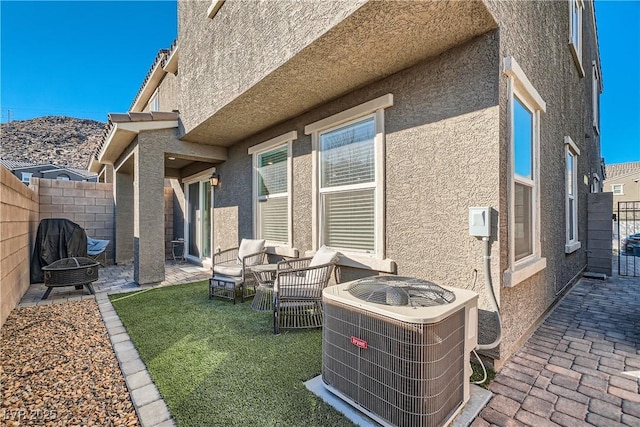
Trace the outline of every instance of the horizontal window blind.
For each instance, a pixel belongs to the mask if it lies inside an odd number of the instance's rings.
[[[532,187],[518,183],[515,183],[515,239],[515,261],[519,260],[533,253],[532,218]]]
[[[287,145],[258,155],[258,165],[257,165],[259,180],[258,195],[261,196],[272,194],[287,193]]]
[[[373,117],[332,131],[321,134],[320,139],[321,185],[322,188],[375,182],[375,127]]]
[[[283,197],[271,198],[258,202],[258,209],[260,221],[261,238],[272,242],[283,243],[288,243],[288,197]]]
[[[375,198],[374,189],[365,189],[367,190],[348,191],[332,193],[326,193],[322,194],[323,216],[323,243],[331,247],[352,249],[362,251],[371,252],[375,250],[374,234],[375,224]]]

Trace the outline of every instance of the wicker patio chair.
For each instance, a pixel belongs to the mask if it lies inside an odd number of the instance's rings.
[[[241,289],[241,301],[243,302],[249,297],[255,295],[256,289],[256,284],[253,276],[250,271],[251,266],[265,263],[267,259],[267,254],[264,244],[264,240],[259,240],[243,239],[239,247],[231,248],[215,253],[213,257],[213,275],[210,280],[209,293],[209,298],[217,297],[232,300],[235,305],[237,289]]]
[[[332,273],[336,267],[338,259],[338,253],[323,247],[311,258],[303,258],[279,262],[274,285],[274,296],[273,319],[274,334],[278,334],[281,329],[291,329],[318,328],[322,326],[322,291],[328,284]]]

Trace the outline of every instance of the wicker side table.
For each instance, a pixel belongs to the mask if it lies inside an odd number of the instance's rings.
[[[258,284],[258,288],[257,290],[251,306],[252,310],[259,312],[272,312],[273,308],[273,300],[274,294],[273,287],[277,271],[277,264],[264,264],[253,266],[251,269],[254,276]]]

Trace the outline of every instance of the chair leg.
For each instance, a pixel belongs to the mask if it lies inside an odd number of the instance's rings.
[[[277,335],[279,334],[279,318],[278,307],[274,305],[273,314],[273,332],[276,336]]]

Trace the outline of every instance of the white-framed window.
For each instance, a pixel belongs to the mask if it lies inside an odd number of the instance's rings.
[[[508,79],[508,123],[510,146],[509,221],[509,269],[505,271],[504,280],[505,286],[513,286],[545,268],[547,259],[541,257],[540,232],[540,121],[541,113],[546,112],[546,104],[513,57],[505,57],[504,62],[504,71]]]
[[[313,224],[312,243],[315,251],[323,244],[355,257],[385,259],[384,239],[385,226],[384,222],[385,190],[384,174],[385,158],[384,109],[393,105],[393,94],[388,94],[306,126],[305,133],[312,135],[313,187]]]
[[[257,238],[264,239],[271,244],[282,245],[291,247],[292,241],[292,141],[297,140],[297,131],[292,131],[252,147],[247,152],[253,156],[253,200],[254,222],[254,234]]]
[[[69,175],[65,174],[59,174],[56,178],[57,180],[64,181],[69,181],[70,179]]]
[[[584,77],[585,74],[582,62],[583,30],[582,21],[584,6],[584,0],[569,0],[570,18],[570,28],[569,43],[570,49],[578,70],[580,77]]]
[[[159,100],[158,91],[156,88],[156,90],[151,97],[149,101],[149,109],[151,112],[155,112],[159,111],[160,106],[159,105]]]
[[[30,185],[31,178],[33,174],[34,173],[28,172],[21,172],[21,180],[24,184],[29,185]]]
[[[624,185],[625,184],[612,184],[611,188],[612,188],[613,195],[624,195],[623,189]]]
[[[565,160],[566,168],[565,173],[566,189],[565,187],[566,197],[565,201],[566,221],[566,236],[565,253],[570,253],[574,252],[582,246],[578,239],[578,222],[577,177],[578,157],[580,154],[580,150],[574,142],[569,136],[565,136],[564,140],[565,146]]]
[[[592,177],[591,187],[590,191],[592,192],[590,193],[598,193],[602,191],[601,183],[599,175],[595,172]]]
[[[596,61],[592,61],[592,105],[593,127],[595,131],[599,134],[600,112],[600,106],[599,102],[600,92],[600,76],[598,68]]]

